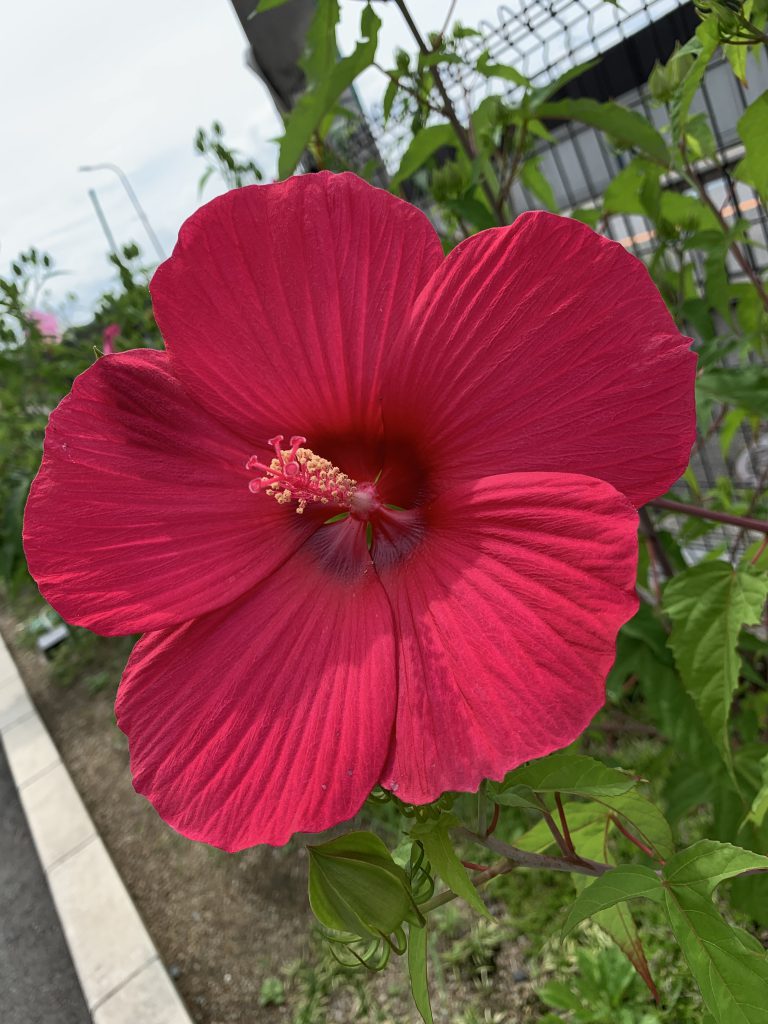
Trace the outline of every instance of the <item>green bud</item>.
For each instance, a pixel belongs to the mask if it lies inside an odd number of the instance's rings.
[[[406,873],[394,860],[381,840],[369,832],[354,832],[322,844],[307,847],[310,858],[309,877],[309,898],[312,909],[319,922],[331,930],[350,933],[365,939],[388,937],[406,921],[419,926],[424,922],[414,902]]]

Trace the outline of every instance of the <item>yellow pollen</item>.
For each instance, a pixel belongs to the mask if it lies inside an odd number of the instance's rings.
[[[348,507],[358,483],[345,474],[328,460],[317,455],[311,450],[297,445],[304,438],[292,438],[292,447],[284,450],[274,444],[275,456],[267,466],[254,457],[249,461],[249,468],[258,468],[264,473],[261,477],[251,481],[250,488],[253,492],[263,491],[279,504],[284,505],[296,502],[296,514],[303,514],[308,504],[317,503],[324,505],[333,504]]]

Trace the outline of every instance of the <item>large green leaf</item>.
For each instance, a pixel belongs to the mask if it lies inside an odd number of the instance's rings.
[[[666,166],[670,160],[665,142],[650,122],[637,112],[612,102],[601,103],[588,97],[579,99],[563,99],[542,104],[536,110],[537,116],[545,120],[550,119],[575,120],[603,131],[621,145],[635,148]]]
[[[639,865],[630,864],[617,867],[596,879],[581,892],[569,910],[562,932],[563,938],[585,919],[625,901],[635,898],[644,897],[658,901],[663,899],[663,887],[660,878],[652,869]]]
[[[415,134],[402,158],[398,169],[391,181],[391,188],[395,188],[403,181],[410,177],[425,164],[434,153],[443,146],[457,145],[456,137],[452,127],[448,122],[429,126],[423,129]]]
[[[427,967],[427,926],[415,927],[411,925],[408,932],[408,966],[411,989],[415,1005],[425,1024],[433,1024],[428,982]]]
[[[665,892],[666,905],[672,929],[701,991],[704,1002],[718,1024],[768,1024],[768,958],[758,943],[745,932],[729,926],[714,907],[709,896],[696,887],[669,885]]]
[[[669,581],[664,590],[663,605],[673,624],[669,641],[683,682],[696,704],[705,725],[727,766],[733,771],[728,729],[730,708],[739,677],[738,636],[742,626],[759,623],[768,591],[768,577],[749,566],[735,569],[725,562],[715,561],[697,564]]]
[[[336,45],[336,26],[339,20],[338,0],[319,0],[316,12],[307,35],[308,55],[302,63],[307,79],[307,89],[299,99],[286,120],[284,134],[281,138],[278,171],[280,178],[288,177],[295,169],[312,136],[323,120],[335,107],[341,95],[373,60],[376,52],[380,21],[369,4],[364,8],[361,18],[361,38],[351,56],[339,60]]]
[[[504,789],[514,786],[525,786],[536,792],[561,792],[588,797],[595,796],[612,796],[626,793],[636,785],[636,779],[619,769],[611,768],[590,757],[563,753],[550,756],[530,763],[509,773],[504,780]]]
[[[664,868],[664,879],[675,887],[692,886],[709,894],[724,881],[741,875],[748,871],[768,871],[768,857],[733,845],[705,839],[678,853],[668,861]]]
[[[757,98],[747,109],[738,122],[739,134],[745,146],[746,154],[735,169],[736,176],[754,187],[763,199],[768,199],[768,91]]]
[[[418,829],[418,837],[424,847],[425,854],[433,868],[451,890],[479,913],[490,918],[490,914],[469,877],[467,870],[461,862],[453,846],[449,833],[450,819],[440,822],[432,829]]]

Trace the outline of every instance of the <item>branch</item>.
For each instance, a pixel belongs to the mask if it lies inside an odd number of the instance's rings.
[[[697,506],[664,499],[658,499],[648,502],[650,506],[675,513],[735,526],[747,530],[768,534],[768,521],[710,510]]]
[[[459,119],[452,101],[443,82],[437,67],[433,66],[430,70],[437,90],[443,102],[443,114],[447,117],[453,128],[459,142],[470,161],[474,161],[477,155],[468,132]],[[422,54],[428,56],[433,52],[421,35],[406,5],[405,0],[394,0]],[[483,178],[480,184],[498,220],[499,224],[503,225],[505,221],[503,210],[492,190],[487,180]]]

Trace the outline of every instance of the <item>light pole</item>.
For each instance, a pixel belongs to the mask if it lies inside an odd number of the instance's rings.
[[[118,176],[132,204],[143,225],[158,256],[161,261],[165,259],[165,253],[157,236],[149,221],[147,216],[139,201],[137,196],[126,175],[120,167],[113,163],[99,163],[99,164],[79,166],[78,170],[82,172],[90,172],[100,170],[110,170]]]

